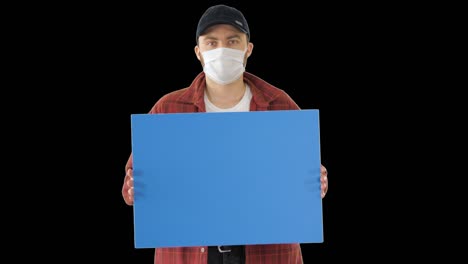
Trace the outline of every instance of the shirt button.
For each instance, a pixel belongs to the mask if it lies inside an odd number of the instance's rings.
[[[203,247],[199,250],[203,253],[205,252],[205,248]]]

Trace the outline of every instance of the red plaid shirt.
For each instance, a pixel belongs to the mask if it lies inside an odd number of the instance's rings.
[[[164,96],[154,104],[150,111],[151,114],[166,113],[195,112],[205,112],[204,96],[205,84],[205,76],[202,71],[194,80],[189,87],[174,91]],[[244,80],[250,87],[252,94],[252,99],[250,105],[250,111],[285,110],[299,110],[298,105],[282,90],[275,87],[256,76],[244,71]],[[245,245],[246,264],[303,264],[300,244],[272,244],[270,245]],[[154,262],[160,264],[207,264],[208,255],[208,246],[192,247],[156,248]],[[132,155],[130,155],[127,163],[125,169],[132,168]]]

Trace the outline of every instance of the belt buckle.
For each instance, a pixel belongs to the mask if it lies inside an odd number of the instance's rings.
[[[231,252],[231,249],[222,249],[223,246],[218,246],[218,251],[221,253],[226,253]]]

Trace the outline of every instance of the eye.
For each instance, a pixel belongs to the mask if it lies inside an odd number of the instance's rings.
[[[210,47],[212,47],[216,46],[217,42],[216,44],[216,41],[209,41],[205,43],[207,44],[206,45]]]

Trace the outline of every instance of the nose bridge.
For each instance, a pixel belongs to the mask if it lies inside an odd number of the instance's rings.
[[[218,44],[219,47],[223,47],[224,48],[228,46],[228,41],[230,40],[220,40]]]

